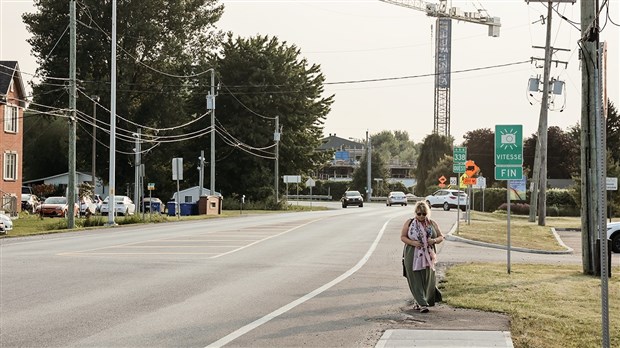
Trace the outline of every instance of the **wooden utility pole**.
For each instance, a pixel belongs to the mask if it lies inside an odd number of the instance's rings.
[[[76,201],[76,194],[75,190],[76,186],[76,5],[75,0],[70,0],[70,31],[69,78],[69,108],[71,114],[69,118],[69,136],[68,167],[67,214],[68,219],[67,226],[70,230],[75,227],[75,213],[74,208]]]
[[[594,248],[596,240],[596,194],[595,189],[597,180],[595,171],[596,145],[594,136],[595,132],[595,87],[594,72],[596,67],[598,38],[598,24],[594,24],[598,1],[581,1],[581,28],[583,37],[581,41],[582,83],[581,141],[581,192],[582,260],[584,274],[595,274],[595,255]]]

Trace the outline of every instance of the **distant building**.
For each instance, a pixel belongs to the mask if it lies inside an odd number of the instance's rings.
[[[329,134],[329,136],[323,139],[323,143],[318,149],[322,151],[335,151],[331,161],[318,171],[317,176],[318,180],[343,181],[351,181],[353,177],[353,172],[360,164],[361,159],[364,157],[367,150],[366,144],[338,137],[334,134]],[[415,185],[416,181],[411,176],[411,172],[416,167],[411,163],[402,163],[399,159],[393,158],[387,163],[389,171],[388,183],[402,182],[406,187],[411,187]]]
[[[64,173],[55,175],[26,181],[23,182],[24,185],[32,186],[41,184],[52,185],[60,187],[64,190],[68,185],[69,178],[68,171]],[[92,175],[80,172],[76,172],[76,185],[84,183],[92,184]],[[103,186],[102,180],[99,178],[97,178],[95,191],[94,194],[99,194],[103,196],[109,194],[108,186]]]
[[[0,61],[0,114],[2,118],[2,128],[0,132],[0,151],[2,164],[0,168],[0,189],[1,205],[0,210],[14,214],[21,210],[21,202],[23,139],[23,117],[26,104],[26,95],[23,82],[17,61]]]
[[[199,201],[200,193],[200,186],[195,186],[179,191],[179,195],[181,198],[178,202],[185,203],[195,203]],[[210,189],[202,188],[202,196],[210,196],[212,195],[217,196],[221,196],[220,192],[213,191],[213,194]],[[176,191],[173,195],[172,200],[176,201],[177,193]]]

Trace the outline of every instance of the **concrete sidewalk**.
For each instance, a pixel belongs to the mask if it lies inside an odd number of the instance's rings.
[[[399,329],[395,330],[387,330],[380,339],[375,347],[380,348],[415,347],[433,348],[482,347],[513,347],[510,332],[506,331],[450,330],[430,330],[426,329],[420,330],[414,330]]]

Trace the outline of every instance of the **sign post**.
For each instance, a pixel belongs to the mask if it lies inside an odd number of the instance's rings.
[[[312,178],[308,178],[308,179],[305,183],[306,186],[310,188],[310,207],[312,211],[312,198],[313,198],[312,193],[312,189],[315,185],[315,181]]]
[[[495,170],[495,180],[521,180],[523,176],[523,125],[495,125],[495,152],[494,156]],[[510,254],[511,250],[510,229],[510,210],[511,206],[510,195],[510,186],[507,182],[506,190],[507,188],[507,273],[510,274]]]
[[[177,188],[177,193],[175,201],[175,214],[179,220],[180,218],[180,204],[179,200],[180,198],[180,194],[179,181],[183,179],[183,158],[172,158],[172,180],[176,180]]]
[[[606,177],[606,189],[609,193],[609,201],[613,201],[612,194],[611,190],[612,191],[614,191],[618,190],[618,178],[616,177]],[[609,208],[609,222],[612,222],[612,204],[608,204]]]

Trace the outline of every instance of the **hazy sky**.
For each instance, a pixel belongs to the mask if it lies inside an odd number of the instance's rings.
[[[433,51],[435,18],[428,17],[422,12],[373,0],[329,0],[295,1],[227,0],[225,13],[218,25],[222,29],[247,38],[258,34],[276,36],[282,41],[298,46],[309,62],[319,64],[327,80],[326,95],[335,94],[335,101],[325,123],[324,134],[334,133],[343,138],[364,138],[367,130],[372,134],[385,130],[407,130],[414,141],[418,142],[433,130],[434,86],[433,77],[416,77],[435,73]],[[495,124],[523,124],[525,138],[536,132],[539,120],[541,92],[528,97],[527,84],[528,78],[543,74],[542,64],[529,63],[531,57],[544,58],[544,50],[531,47],[545,45],[545,27],[540,20],[547,12],[545,5],[532,1],[528,4],[525,0],[486,0],[464,1],[453,0],[448,3],[469,12],[484,8],[491,17],[500,17],[502,25],[499,38],[488,37],[485,25],[453,21],[452,46],[451,131],[458,145],[467,131],[482,128],[494,129]],[[549,126],[558,126],[564,129],[580,121],[581,74],[577,46],[579,36],[580,6],[578,2],[574,4],[556,4],[558,11],[574,24],[562,19],[554,11],[552,37],[552,47],[571,50],[557,52],[553,59],[569,62],[567,69],[563,65],[553,66],[551,76],[565,82],[564,94],[554,98],[553,111],[549,113]],[[21,13],[33,11],[32,0],[0,0],[0,60],[18,60],[23,73],[35,73],[36,64],[25,41],[29,35],[21,19]],[[608,41],[608,95],[617,106],[620,102],[618,61],[619,27],[604,19],[601,40]],[[609,16],[614,23],[620,24],[620,6],[618,0],[610,0]],[[355,82],[360,80],[393,78],[382,82]],[[457,71],[479,69],[469,72]]]

